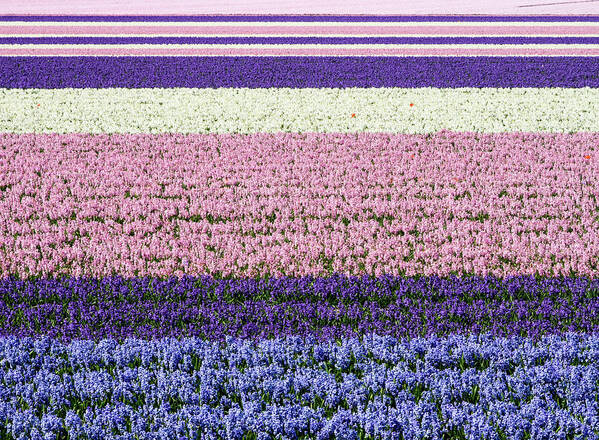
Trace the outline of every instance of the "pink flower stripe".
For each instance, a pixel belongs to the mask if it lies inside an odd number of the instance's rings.
[[[362,26],[358,25],[350,26],[331,25],[325,26],[303,25],[251,26],[241,26],[234,24],[230,24],[218,26],[208,26],[200,24],[169,26],[154,26],[141,24],[136,26],[110,25],[47,25],[42,23],[37,25],[8,26],[0,24],[0,35],[122,35],[282,35],[313,35],[317,36],[334,35],[366,35],[370,36],[385,35],[458,35],[491,36],[497,35],[508,36],[520,36],[555,35],[559,36],[576,35],[599,35],[599,25],[593,24],[578,26],[566,26],[553,23],[546,25],[514,26],[496,25],[490,24],[462,26],[458,25],[440,25]]]
[[[67,46],[46,48],[42,47],[22,47],[16,45],[8,48],[0,48],[0,56],[599,56],[599,47],[583,48],[564,47],[560,48],[525,48],[517,47],[503,48],[498,46],[490,48],[482,46],[473,48],[445,47],[432,47],[410,48],[401,47],[387,48],[347,48],[341,47],[307,48],[297,47],[279,48],[271,47],[247,48],[230,46],[222,48],[206,47],[202,48],[168,47],[158,48],[154,47],[136,48],[117,46],[107,48],[103,47],[87,47]]]
[[[520,16],[534,14],[597,14],[597,6],[593,3],[572,0],[529,2],[535,4],[534,8],[521,7],[526,3],[521,0],[508,0],[483,2],[476,0],[442,1],[436,0],[423,0],[416,2],[399,2],[395,0],[367,0],[333,1],[305,0],[300,2],[293,0],[264,1],[230,0],[218,2],[183,0],[172,0],[167,2],[163,0],[88,0],[84,1],[62,0],[29,0],[24,2],[14,1],[2,1],[2,14],[44,14],[79,15],[83,14],[130,15],[151,14],[164,15],[219,14],[347,14],[350,10],[352,14],[439,14],[443,15],[452,14],[506,14]]]
[[[347,273],[448,275],[450,271],[503,276],[511,274],[560,274],[599,275],[599,181],[599,133],[553,134],[514,133],[482,134],[443,131],[435,135],[347,134],[158,135],[2,134],[0,153],[0,275],[108,275],[116,271],[124,276],[201,274],[252,275],[323,275],[330,271]]]

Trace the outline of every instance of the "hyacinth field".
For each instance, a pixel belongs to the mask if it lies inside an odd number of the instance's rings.
[[[599,16],[544,16],[138,15],[0,15],[0,440],[309,440],[454,440],[599,439]]]

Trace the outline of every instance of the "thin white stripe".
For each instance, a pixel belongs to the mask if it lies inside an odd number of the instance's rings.
[[[243,26],[254,27],[258,26],[271,27],[317,26],[322,27],[337,26],[341,27],[360,26],[376,27],[397,26],[407,27],[422,26],[426,26],[443,27],[447,26],[496,27],[528,27],[532,26],[541,27],[567,26],[571,27],[592,26],[599,27],[599,22],[340,22],[186,22],[182,21],[174,22],[46,22],[12,21],[8,22],[0,21],[0,26],[37,26],[41,27],[52,26],[77,27],[82,26],[128,26],[132,27],[149,26],[171,27],[184,26],[210,27],[231,26]]]

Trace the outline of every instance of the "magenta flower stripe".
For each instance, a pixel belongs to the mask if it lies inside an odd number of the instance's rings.
[[[0,267],[3,276],[41,274],[152,276],[216,274],[242,276],[284,274],[291,276],[322,275],[332,271],[350,274],[446,275],[450,272],[503,275],[515,274],[577,274],[596,277],[599,271],[599,183],[599,133],[543,134],[526,133],[482,134],[443,131],[433,135],[351,134],[153,135],[9,135],[2,135],[0,155],[0,211],[6,213],[0,231]]]

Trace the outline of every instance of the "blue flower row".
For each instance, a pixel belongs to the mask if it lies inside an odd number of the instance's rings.
[[[112,340],[71,342],[68,346],[48,339],[0,339],[0,438],[23,439],[144,439],[272,439],[367,439],[448,439],[597,438],[599,431],[599,337],[570,334],[544,338],[536,343],[524,338],[460,337],[401,340],[373,335],[327,343],[295,337],[253,343],[232,338],[221,344],[194,339],[164,339],[147,342],[130,338],[120,344]]]

